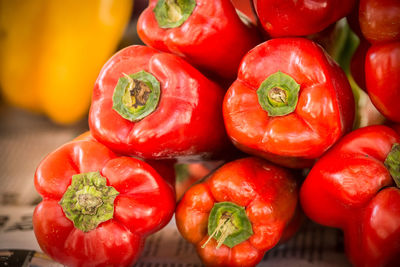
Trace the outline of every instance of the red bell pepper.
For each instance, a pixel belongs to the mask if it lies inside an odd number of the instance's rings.
[[[175,165],[178,161],[174,159],[162,160],[156,160],[142,159],[138,159],[142,160],[147,163],[157,171],[161,176],[166,181],[173,191],[177,194],[176,189],[177,184],[176,183],[176,178]],[[75,141],[84,141],[82,140],[91,141],[96,141],[96,139],[91,135],[90,131],[86,131],[77,137],[72,140]]]
[[[118,52],[104,66],[95,85],[89,117],[89,125],[93,137],[113,150],[122,154],[136,156],[148,159],[153,159],[195,156],[211,156],[226,149],[230,145],[224,128],[222,114],[223,89],[209,80],[180,57],[170,54],[159,52],[152,48],[141,46],[130,46]]]
[[[394,41],[400,41],[400,1],[396,0],[360,0],[359,9],[359,21],[361,30],[364,36],[369,42],[374,43],[378,43]]]
[[[320,1],[276,0],[253,0],[256,12],[265,31],[272,37],[304,36],[316,33],[321,31],[341,18],[344,17],[350,13],[355,3],[355,0],[324,0]]]
[[[204,181],[190,188],[184,195],[177,207],[175,216],[178,229],[184,238],[195,245],[202,262],[207,266],[254,266],[262,259],[265,252],[277,244],[294,216],[297,204],[297,189],[296,182],[288,171],[273,165],[259,158],[244,158],[225,164],[212,174]],[[292,224],[289,229],[294,230]]]
[[[376,108],[387,118],[400,123],[400,110],[398,106],[400,102],[400,41],[397,42],[394,42],[372,45],[367,52],[365,64],[366,86],[367,92]]]
[[[390,123],[388,126],[395,130],[400,136],[400,124],[396,123]]]
[[[218,167],[223,164],[223,161],[204,161],[202,162],[179,163],[175,165],[176,181],[176,192],[177,200],[181,199],[185,192],[194,184],[202,179]]]
[[[231,0],[232,3],[237,10],[240,16],[243,14],[248,17],[253,24],[256,25],[258,24],[258,19],[253,6],[252,0]]]
[[[364,38],[360,27],[359,18],[359,6],[360,0],[355,0],[355,3],[353,8],[349,15],[346,18],[347,21],[351,29],[359,38],[362,37]]]
[[[175,192],[151,166],[140,160],[128,157],[118,157],[105,146],[95,141],[83,140],[68,143],[51,153],[40,163],[35,174],[35,187],[44,200],[36,207],[33,217],[34,230],[38,243],[43,251],[55,260],[68,266],[131,266],[138,259],[146,237],[165,226],[172,217],[175,206]]]
[[[256,28],[249,23],[241,20],[230,0],[192,0],[184,1],[162,0],[150,0],[148,8],[144,10],[138,20],[137,29],[138,34],[142,41],[149,46],[165,52],[170,52],[181,56],[190,63],[203,70],[210,71],[224,78],[234,79],[241,59],[245,53],[259,43],[261,40]]]
[[[354,98],[348,81],[344,73],[336,63],[324,52],[322,48],[311,41],[301,38],[276,38],[268,41],[251,50],[243,59],[237,79],[228,90],[223,103],[223,113],[227,132],[231,139],[238,148],[248,153],[260,156],[281,165],[298,168],[310,166],[345,133],[351,130],[354,118]]]
[[[300,198],[303,210],[312,220],[327,226],[340,228],[344,231],[346,252],[351,262],[356,266],[362,267],[398,266],[398,262],[400,250],[400,189],[394,186],[395,182],[400,187],[400,136],[391,129],[385,126],[369,126],[351,132],[342,139],[315,164],[301,187]]]
[[[371,45],[368,41],[362,38],[360,38],[360,42],[354,54],[352,55],[351,62],[350,66],[351,74],[358,86],[365,91],[366,91],[366,87],[365,66],[365,62],[367,53]]]

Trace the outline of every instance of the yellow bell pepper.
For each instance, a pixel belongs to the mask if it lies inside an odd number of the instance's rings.
[[[0,86],[4,99],[11,104],[26,109],[46,114],[56,123],[69,124],[78,121],[86,115],[90,104],[91,95],[96,78],[102,66],[115,50],[122,36],[131,14],[134,0],[0,0]]]

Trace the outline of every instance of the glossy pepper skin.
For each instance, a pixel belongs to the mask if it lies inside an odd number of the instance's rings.
[[[174,159],[164,160],[148,160],[142,159],[138,158],[144,161],[157,171],[157,173],[161,175],[162,178],[166,181],[173,191],[177,193],[176,186],[177,186],[176,182],[176,178],[177,174],[175,171],[175,164],[178,162]],[[92,136],[90,131],[87,131],[74,138],[73,141],[96,141],[96,139]]]
[[[400,252],[400,189],[395,187],[387,160],[389,153],[394,150],[394,144],[400,144],[400,137],[396,132],[385,126],[369,126],[351,132],[342,139],[314,165],[301,188],[300,199],[305,214],[318,223],[332,227],[340,228],[344,231],[346,252],[353,265],[362,267],[398,266],[398,256]],[[400,158],[397,150],[397,155],[392,158],[392,162],[396,162],[393,169],[398,169]]]
[[[359,22],[362,33],[367,40],[373,44],[394,41],[400,41],[400,1],[396,0],[360,0],[358,9],[359,15]]]
[[[354,0],[322,0],[318,1],[302,0],[253,0],[254,6],[261,25],[271,37],[284,37],[303,36],[317,33],[328,27],[330,25],[351,12],[355,2]]]
[[[261,40],[255,27],[248,22],[244,23],[238,16],[234,7],[230,0],[198,0],[186,1],[186,3],[191,2],[195,7],[182,25],[170,27],[159,23],[156,17],[155,7],[161,3],[170,3],[183,2],[185,1],[155,0],[150,0],[148,8],[144,10],[139,19],[137,27],[138,34],[142,41],[149,46],[165,52],[170,52],[178,55],[182,57],[190,63],[204,71],[213,73],[223,78],[234,79],[241,59],[245,53],[259,43]],[[182,10],[178,6],[174,5],[176,10]]]
[[[130,46],[118,52],[104,66],[95,85],[89,119],[90,130],[94,138],[118,153],[136,156],[147,159],[162,159],[178,157],[192,157],[210,156],[226,148],[230,145],[224,129],[222,114],[222,103],[224,92],[219,86],[209,80],[198,71],[178,56],[156,51],[155,49],[143,46]],[[159,82],[159,96],[158,103],[154,106],[154,99],[149,97],[145,102],[144,106],[139,105],[138,112],[145,110],[152,112],[143,117],[133,121],[124,117],[113,107],[117,103],[114,99],[117,89],[128,82],[125,77],[133,73],[143,74],[145,71],[153,82]],[[121,105],[127,115],[136,115],[133,102]],[[139,84],[141,90],[148,90],[148,86]],[[128,85],[124,90],[136,89]],[[156,91],[154,86],[150,94]],[[133,114],[128,112],[134,108]],[[141,82],[134,79],[133,82]],[[125,101],[125,95],[121,101]],[[135,92],[131,90],[130,95]]]
[[[69,0],[61,2],[57,1],[43,1],[39,0],[15,1],[0,0],[0,32],[2,32],[0,40],[0,90],[5,101],[9,104],[45,115],[57,124],[72,124],[83,118],[88,113],[93,85],[102,66],[115,50],[131,15],[133,0],[127,0],[87,1]]]
[[[233,0],[231,1],[236,9],[250,19],[251,22],[255,25],[259,24],[258,23],[258,19],[253,6],[252,0]]]
[[[223,107],[224,120],[228,135],[236,146],[243,151],[251,154],[260,156],[278,164],[289,167],[298,168],[310,166],[345,133],[351,130],[354,118],[354,99],[350,86],[344,73],[336,63],[324,52],[322,48],[313,42],[302,38],[276,38],[261,44],[250,51],[244,58],[240,67],[237,80],[232,84],[225,96]],[[283,114],[276,114],[281,108],[292,109]],[[266,105],[272,106],[272,111],[267,111]],[[274,95],[274,90],[284,95]],[[294,93],[288,87],[298,89]],[[280,80],[290,80],[280,84]],[[264,88],[270,89],[266,94]]]
[[[379,111],[387,118],[396,122],[400,122],[400,109],[397,107],[400,100],[400,41],[394,42],[383,43],[373,45],[369,48],[366,56],[365,65],[366,88],[372,102]]]
[[[184,195],[177,207],[175,216],[178,229],[185,239],[194,244],[203,263],[207,266],[254,266],[261,261],[265,252],[275,246],[279,241],[295,213],[297,202],[297,189],[296,182],[288,171],[258,158],[243,158],[226,164],[210,175],[206,180],[191,187]],[[252,232],[247,238],[234,245],[225,243],[227,238],[218,249],[217,238],[211,237],[210,223],[213,219],[213,210],[218,206],[226,203],[237,206],[245,212],[243,216],[249,221]],[[238,223],[234,225],[240,228],[242,224]],[[243,226],[245,220],[241,220]]]
[[[128,157],[119,157],[106,147],[96,141],[86,140],[69,142],[48,155],[39,165],[35,174],[35,187],[44,200],[34,210],[33,221],[34,231],[38,242],[42,250],[56,261],[68,266],[131,266],[138,258],[142,249],[146,236],[160,229],[169,222],[173,214],[175,206],[175,198],[174,191],[152,167],[143,161]],[[79,190],[71,191],[74,184],[80,185]],[[112,192],[111,199],[103,196]],[[92,181],[92,184],[82,183],[86,181]],[[83,220],[74,220],[74,216]]]

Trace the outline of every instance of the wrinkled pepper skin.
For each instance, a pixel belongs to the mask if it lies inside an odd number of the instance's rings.
[[[354,6],[355,0],[322,0],[317,1],[303,0],[253,0],[254,5],[256,12],[261,24],[267,33],[272,37],[285,37],[304,36],[317,33],[324,29],[341,18],[349,14]]]
[[[130,46],[116,53],[104,66],[95,85],[89,117],[89,126],[93,137],[113,150],[121,154],[136,156],[147,159],[165,159],[177,157],[207,157],[215,154],[231,146],[228,139],[224,128],[222,114],[223,89],[209,80],[189,64],[179,57],[172,54],[163,53],[151,48],[143,46]],[[146,72],[159,82],[160,93],[158,105],[154,109],[152,113],[137,121],[131,121],[121,116],[113,107],[113,93],[125,74],[147,71]]]
[[[244,23],[239,17],[233,5],[230,0],[195,0],[196,6],[191,14],[183,24],[178,27],[168,28],[162,28],[159,24],[156,19],[154,10],[158,2],[163,2],[163,0],[150,0],[148,8],[144,10],[139,18],[137,28],[138,35],[145,44],[161,51],[177,54],[193,65],[206,72],[216,74],[220,77],[234,80],[240,61],[246,52],[261,42],[259,34],[255,27],[248,22]]]
[[[59,124],[71,124],[83,118],[88,113],[93,85],[102,66],[115,50],[131,15],[133,0],[84,1],[70,0],[61,2],[57,1],[43,1],[39,0],[19,1],[0,0],[0,30],[2,34],[0,41],[0,89],[5,101],[18,107],[46,115],[53,121]]]
[[[369,126],[353,131],[344,137],[314,165],[301,188],[300,199],[302,207],[306,215],[316,222],[326,226],[340,228],[344,231],[346,253],[353,265],[360,267],[398,266],[398,256],[400,252],[400,189],[395,187],[390,171],[384,163],[394,144],[400,142],[400,137],[396,132],[385,126]],[[397,154],[397,169],[400,158]]]
[[[400,41],[392,42],[372,45],[368,50],[365,62],[365,68],[366,86],[367,92],[376,108],[387,118],[396,122],[400,122],[400,110],[398,106],[400,102]]]
[[[42,250],[56,261],[68,266],[132,266],[139,256],[146,237],[160,229],[168,223],[173,214],[175,206],[175,198],[174,191],[152,167],[143,161],[133,158],[116,156],[111,150],[96,141],[90,140],[74,140],[64,145],[48,155],[39,165],[35,174],[35,187],[44,200],[34,210],[33,222],[34,231],[38,242]],[[106,181],[109,191],[116,190],[117,194],[114,200],[110,203],[113,214],[108,220],[101,221],[96,227],[89,229],[83,229],[67,216],[71,211],[66,210],[62,203],[76,176],[88,174],[98,172]],[[93,216],[102,216],[101,211],[106,201],[105,199],[102,205],[98,206],[96,212]],[[80,195],[79,190],[76,194],[79,203]]]
[[[151,160],[139,159],[144,161],[156,170],[167,183],[174,192],[177,191],[176,188],[177,184],[176,183],[176,179],[175,164],[178,162],[174,159],[166,160]],[[87,131],[74,138],[73,141],[98,141],[92,136],[90,131]]]
[[[284,234],[285,229],[289,224],[292,234],[294,225],[290,223],[295,215],[297,203],[297,189],[296,182],[288,171],[274,165],[259,158],[244,158],[225,164],[209,176],[206,180],[191,187],[184,195],[177,207],[175,216],[178,229],[184,238],[195,245],[197,251],[203,263],[207,266],[254,266],[261,261],[265,252],[275,246]],[[235,204],[244,209],[245,213],[251,224],[253,234],[243,241],[230,248],[225,242],[217,249],[217,239],[212,238],[207,242],[210,234],[207,229],[213,209],[216,205],[229,202]]]
[[[236,146],[241,150],[247,153],[263,157],[273,162],[287,167],[296,168],[309,167],[345,133],[351,130],[354,118],[354,98],[348,81],[342,69],[324,52],[322,48],[313,42],[303,38],[277,38],[258,45],[245,56],[240,67],[237,80],[232,84],[225,96],[223,107],[224,120],[228,135]],[[262,106],[262,102],[269,102],[268,97],[259,97],[259,92],[267,81],[276,74],[289,76],[293,83],[298,84],[297,102],[290,106],[294,110],[285,115],[273,115]],[[281,88],[285,88],[284,84]]]

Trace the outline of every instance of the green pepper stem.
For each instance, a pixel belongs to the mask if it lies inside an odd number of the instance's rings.
[[[244,208],[233,203],[229,202],[222,202],[214,204],[214,205],[210,213],[208,223],[208,232],[209,236],[205,243],[201,246],[203,248],[209,243],[212,238],[216,239],[217,243],[217,249],[221,247],[223,244],[231,248],[240,243],[246,240],[253,234],[251,222],[247,216]]]
[[[224,214],[218,224],[214,231],[209,237],[205,243],[201,246],[203,248],[209,243],[212,238],[215,238],[218,233],[220,238],[216,238],[217,242],[217,249],[221,247],[227,237],[234,232],[236,227],[231,223],[232,215],[230,214]]]
[[[389,171],[389,172],[393,179],[397,187],[400,188],[400,144],[398,143],[394,143],[396,144],[393,144],[392,148],[384,162],[384,164]]]
[[[87,173],[78,174],[73,176],[71,184],[67,189],[62,198],[59,204],[60,204],[67,218],[73,222],[75,227],[85,232],[95,229],[99,224],[113,218],[114,208],[114,200],[119,193],[112,187],[106,185],[106,178],[102,177],[99,172],[89,172]]]
[[[273,105],[278,106],[283,104],[287,104],[288,100],[288,97],[286,92],[284,89],[277,87],[275,87],[268,91],[268,99],[271,103]]]
[[[160,97],[160,84],[156,78],[150,73],[144,71],[140,71],[130,75],[123,73],[124,77],[120,78],[114,90],[113,97],[113,109],[122,117],[133,122],[138,121],[146,117],[156,110]]]
[[[286,115],[294,111],[297,104],[300,87],[293,78],[288,75],[279,71],[273,74],[272,74],[265,79],[260,86],[257,91],[258,99],[259,103],[264,110],[267,111],[269,116],[281,116]]]
[[[160,28],[176,28],[180,26],[189,18],[193,11],[196,6],[196,0],[159,0],[156,5],[153,11],[155,15],[156,20]]]
[[[88,193],[84,192],[87,190],[81,190],[76,192],[77,200],[77,206],[81,207],[81,210],[82,214],[93,215],[97,214],[96,213],[98,208],[104,203],[101,198],[101,197],[90,194],[92,193]]]
[[[168,16],[172,22],[176,22],[180,20],[182,17],[182,11],[179,5],[178,5],[176,0],[166,0],[166,4],[168,7]]]

